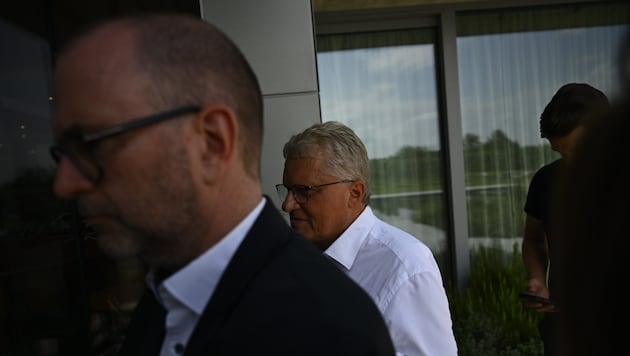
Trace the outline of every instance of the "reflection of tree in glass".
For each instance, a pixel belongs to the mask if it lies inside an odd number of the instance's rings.
[[[466,134],[463,138],[466,186],[467,186],[469,230],[471,236],[494,237],[512,237],[522,235],[523,217],[522,208],[531,174],[542,165],[553,160],[556,156],[542,140],[540,145],[522,146],[516,141],[511,139],[501,130],[496,130],[484,141],[475,134]],[[441,151],[424,147],[405,146],[391,157],[370,160],[372,193],[379,199],[372,199],[372,206],[388,215],[396,214],[399,208],[412,209],[411,219],[416,222],[444,228],[446,224],[443,189],[444,180]],[[382,195],[410,193],[408,197],[395,196],[383,198]]]

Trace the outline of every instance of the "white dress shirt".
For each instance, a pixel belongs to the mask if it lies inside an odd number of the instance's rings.
[[[432,253],[426,245],[408,233],[382,221],[376,217],[368,206],[348,228],[324,253],[330,257],[355,281],[371,296],[382,313],[389,329],[397,355],[437,355],[442,356],[457,355],[457,347],[452,328],[452,323],[448,301],[443,285],[440,271]]]
[[[150,272],[147,276],[147,282],[157,299],[167,311],[166,324],[166,332],[161,351],[160,356],[175,356],[183,354],[188,341],[206,305],[210,299],[227,265],[264,207],[265,199],[263,198],[259,204],[240,223],[215,245],[184,267],[157,285],[154,273]]]

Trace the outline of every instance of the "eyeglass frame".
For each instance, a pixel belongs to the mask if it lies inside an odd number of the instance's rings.
[[[104,172],[101,162],[95,156],[93,147],[89,146],[106,139],[136,129],[171,119],[177,118],[187,114],[200,112],[202,108],[200,106],[191,105],[157,113],[152,115],[136,119],[117,125],[91,132],[85,133],[77,133],[71,134],[50,147],[49,151],[53,159],[58,164],[64,154],[70,160],[75,168],[87,179],[94,183],[98,183],[102,179]],[[87,160],[92,162],[96,168],[96,172],[94,176],[81,162],[79,156],[81,152],[85,152]],[[75,147],[80,147],[79,151]]]
[[[312,191],[315,191],[323,187],[343,183],[353,183],[358,180],[350,180],[346,179],[317,185],[295,185],[287,186],[283,184],[277,184],[275,185],[278,196],[283,203],[291,192],[295,201],[299,204],[303,204],[307,202],[310,195]],[[297,194],[293,191],[297,188],[304,190],[304,194]],[[286,194],[282,194],[279,190],[282,188],[286,189]],[[298,198],[298,196],[303,196],[305,199]]]

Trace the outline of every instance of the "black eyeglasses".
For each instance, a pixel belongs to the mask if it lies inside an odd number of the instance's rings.
[[[275,186],[278,194],[278,196],[281,202],[285,201],[290,191],[292,193],[294,198],[297,203],[301,204],[305,203],[308,199],[311,192],[320,188],[327,186],[343,183],[351,183],[356,181],[354,180],[341,180],[339,181],[331,182],[318,185],[293,185],[288,187],[283,184],[278,184]]]
[[[65,154],[78,171],[86,178],[95,184],[102,179],[103,173],[103,168],[94,153],[94,149],[97,142],[110,137],[124,133],[133,129],[139,128],[170,119],[179,117],[185,114],[200,112],[201,107],[197,106],[186,106],[164,112],[159,113],[146,117],[133,120],[125,123],[89,133],[76,133],[70,134],[56,144],[50,147],[50,152],[54,160],[58,163]]]

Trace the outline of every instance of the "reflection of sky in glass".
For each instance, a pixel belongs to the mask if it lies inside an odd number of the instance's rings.
[[[477,134],[483,142],[494,130],[501,130],[521,144],[540,144],[538,118],[547,102],[560,86],[569,82],[587,82],[613,98],[619,88],[618,59],[618,47],[628,26],[611,26],[460,37],[457,41],[463,134]],[[377,48],[322,52],[317,54],[322,116],[323,121],[336,120],[350,125],[365,142],[371,158],[389,157],[406,145],[420,146],[438,149],[439,142],[434,50],[433,45],[414,45]]]
[[[495,130],[502,130],[511,138],[522,144],[540,144],[538,121],[540,113],[559,87],[570,82],[586,82],[601,90],[612,99],[621,85],[618,69],[618,50],[627,26],[598,27],[463,37],[457,38],[463,133],[478,135],[483,142]]]
[[[439,148],[438,119],[434,53],[433,45],[414,45],[390,47],[324,52],[317,54],[322,116],[324,122],[334,120],[345,123],[354,129],[367,146],[370,159],[391,156],[404,146],[421,146]]]

